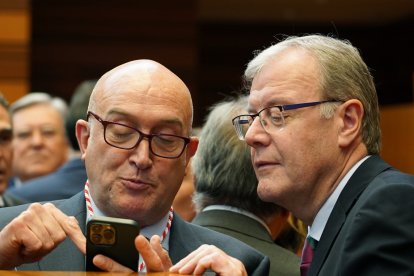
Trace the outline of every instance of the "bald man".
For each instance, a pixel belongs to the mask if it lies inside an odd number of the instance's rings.
[[[140,254],[139,271],[168,271],[172,265],[196,250],[190,257],[196,265],[189,270],[184,266],[179,273],[200,273],[209,268],[221,273],[210,261],[226,253],[233,257],[236,265],[232,267],[233,272],[242,271],[244,265],[249,275],[268,275],[269,259],[243,243],[226,236],[185,222],[174,213],[171,207],[174,198],[182,182],[187,164],[196,151],[198,144],[197,138],[190,136],[193,114],[191,95],[185,84],[173,73],[159,63],[149,60],[137,60],[119,66],[108,72],[99,79],[91,95],[86,120],[79,120],[76,125],[76,133],[88,177],[85,187],[86,192],[82,192],[67,200],[42,205],[37,203],[0,212],[0,228],[4,228],[0,233],[0,268],[7,269],[42,270],[85,270],[85,222],[93,215],[132,219],[141,225],[141,233],[135,240],[135,245]],[[97,255],[93,261],[96,266],[105,271],[131,271],[125,267],[102,255]],[[85,201],[91,202],[89,209]]]

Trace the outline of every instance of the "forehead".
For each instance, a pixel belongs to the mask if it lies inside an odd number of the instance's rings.
[[[141,124],[144,119],[147,122],[163,122],[171,124],[177,124],[184,128],[188,128],[191,121],[191,111],[192,113],[191,101],[187,88],[178,81],[149,73],[144,71],[139,77],[135,74],[126,73],[122,75],[116,75],[104,81],[98,88],[98,90],[93,99],[96,111],[105,115],[113,113],[126,115],[131,119]]]
[[[42,103],[40,104],[36,104],[25,107],[16,111],[15,112],[12,117],[13,121],[18,121],[19,123],[14,125],[19,128],[19,125],[28,124],[57,124],[63,127],[63,119],[60,113],[56,108],[51,105],[47,103]]]
[[[309,53],[303,49],[289,48],[271,58],[262,68],[253,80],[249,97],[249,108],[262,107],[266,107],[270,105],[285,104],[305,102],[311,99],[316,101],[319,97],[319,92],[320,74],[318,65],[314,57]]]

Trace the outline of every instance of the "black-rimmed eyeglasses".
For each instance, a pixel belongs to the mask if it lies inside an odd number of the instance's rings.
[[[190,143],[190,138],[169,134],[157,133],[159,134],[146,134],[132,127],[119,123],[104,120],[92,112],[88,111],[87,116],[87,121],[91,115],[104,126],[104,139],[107,144],[114,147],[127,150],[135,148],[144,138],[148,139],[149,147],[151,153],[157,156],[171,159],[180,157],[189,141]]]
[[[284,111],[302,108],[314,106],[326,103],[330,103],[341,102],[336,100],[324,100],[326,101],[321,101],[301,103],[296,104],[282,105],[277,105],[264,108],[255,114],[249,114],[236,116],[232,121],[235,128],[238,136],[240,140],[244,140],[247,132],[256,117],[259,117],[259,121],[266,132],[270,133],[273,131],[283,128],[285,121]]]

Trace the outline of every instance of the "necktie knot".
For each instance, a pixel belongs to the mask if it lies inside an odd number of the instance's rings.
[[[311,237],[312,236],[307,236],[302,253],[301,264],[300,266],[301,276],[306,276],[308,273],[313,257],[315,248],[316,248],[317,244],[318,241]]]

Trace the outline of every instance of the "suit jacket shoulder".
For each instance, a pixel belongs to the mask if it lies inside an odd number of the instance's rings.
[[[414,258],[414,251],[405,249],[407,245],[414,244],[414,212],[414,176],[401,173],[384,162],[377,156],[372,156],[363,163],[357,170],[346,185],[333,209],[316,250],[309,274],[310,275],[414,275],[414,266],[411,262]]]
[[[270,258],[270,275],[299,275],[299,268],[300,260],[298,256],[274,243],[267,229],[259,222],[243,214],[225,210],[210,210],[201,212],[194,218],[193,223],[197,224],[222,233],[233,237],[249,245]]]
[[[83,190],[87,177],[85,166],[83,161],[79,158],[75,158],[68,161],[64,164],[56,171],[50,174],[27,181],[22,186],[16,187],[11,187],[7,189],[6,193],[27,202],[32,202],[56,200],[69,198]]]

